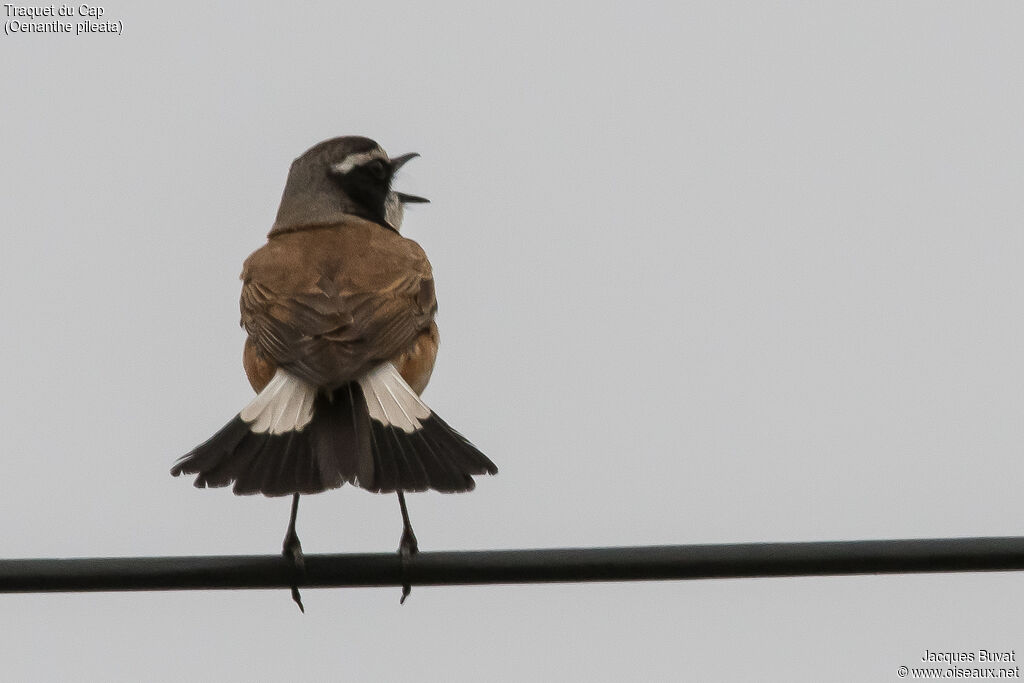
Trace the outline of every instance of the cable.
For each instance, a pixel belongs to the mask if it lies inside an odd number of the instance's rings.
[[[440,585],[693,579],[760,577],[1024,570],[1024,536],[970,538],[694,545],[478,551],[420,552],[410,560],[408,577],[412,586]],[[295,581],[293,565],[280,556],[225,556],[0,560],[0,592],[37,592],[289,588]],[[305,555],[305,576],[298,581],[299,587],[402,586],[402,563],[397,553]]]

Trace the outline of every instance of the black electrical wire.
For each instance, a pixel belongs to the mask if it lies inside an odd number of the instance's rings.
[[[413,586],[438,585],[701,579],[761,577],[1024,570],[1024,537],[965,538],[656,546],[597,548],[423,552],[414,555],[408,565],[408,580]],[[386,586],[403,585],[402,563],[397,553],[305,555],[305,576],[295,577],[293,565],[281,556],[222,556],[0,560],[0,592],[38,592],[290,588],[294,583],[306,588]]]

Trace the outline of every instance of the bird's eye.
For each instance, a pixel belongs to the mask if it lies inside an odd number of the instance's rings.
[[[370,175],[379,180],[384,180],[387,174],[387,169],[385,164],[382,160],[376,159],[364,165],[364,168],[368,171]]]

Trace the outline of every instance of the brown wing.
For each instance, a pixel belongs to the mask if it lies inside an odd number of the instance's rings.
[[[243,265],[241,302],[242,324],[261,353],[279,366],[320,387],[335,387],[354,379],[378,363],[403,353],[430,324],[437,308],[430,265],[418,244],[374,223],[354,218],[332,226],[273,235],[265,246],[252,254]]]

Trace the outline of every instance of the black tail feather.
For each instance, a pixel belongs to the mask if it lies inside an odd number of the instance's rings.
[[[249,424],[237,416],[211,438],[177,461],[171,470],[172,475],[196,474],[196,487],[222,487],[234,484],[233,491],[240,495],[260,493],[270,496],[314,493],[338,487],[347,482],[375,492],[438,490],[442,492],[464,492],[474,488],[473,475],[497,474],[497,466],[435,413],[419,420],[421,427],[410,433],[370,418],[360,384],[353,382],[330,393],[317,395],[312,421],[301,430],[278,434],[252,432]]]
[[[432,487],[436,490],[443,492],[451,492],[463,490],[471,490],[474,486],[472,478],[456,467],[449,459],[442,456],[437,453],[433,444],[424,434],[422,430],[414,434],[414,438],[418,439],[416,451],[422,455],[422,461],[426,469]]]
[[[423,434],[433,442],[440,445],[449,455],[454,465],[469,475],[497,474],[498,469],[493,462],[457,431],[452,428],[435,413],[429,418],[423,422]]]
[[[257,436],[249,433],[248,426],[237,418],[229,424],[240,426],[245,431],[246,435],[232,451],[228,449],[221,450],[218,464],[214,467],[204,470],[198,469],[200,475],[196,480],[196,486],[220,487],[227,486],[239,479],[243,473],[247,472],[253,460],[261,450],[263,443]],[[200,463],[195,463],[196,468],[200,467]],[[225,457],[230,452],[232,457]]]
[[[250,433],[246,446],[247,461],[238,470],[235,476],[234,492],[239,495],[248,495],[262,492],[262,483],[266,476],[266,471],[269,462],[268,453],[279,452],[284,444],[284,438],[254,433]],[[230,458],[235,454],[230,454],[226,457]]]
[[[415,451],[411,442],[405,436],[403,431],[390,427],[386,427],[373,420],[372,428],[376,447],[375,456],[375,479],[372,490],[381,491],[393,491],[399,489],[413,491],[422,491],[427,489],[429,484],[427,475],[419,455]]]
[[[191,473],[207,472],[215,469],[223,463],[224,457],[228,452],[232,452],[250,433],[248,427],[239,417],[230,422],[213,436],[190,453],[177,461],[171,471],[172,475],[177,476],[182,473]]]

